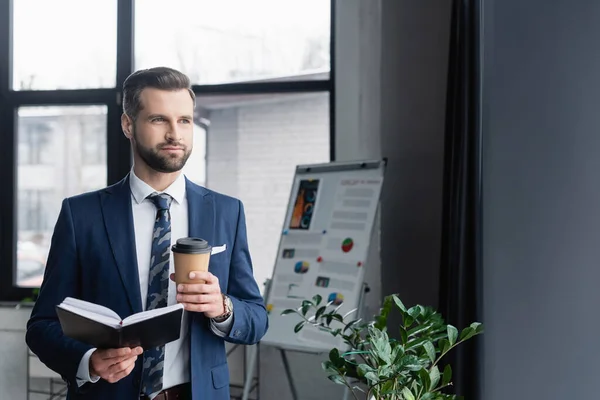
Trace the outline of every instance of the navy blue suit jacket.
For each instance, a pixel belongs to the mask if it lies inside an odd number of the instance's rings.
[[[105,189],[65,199],[55,227],[43,282],[30,319],[27,324],[26,343],[43,363],[63,377],[69,386],[68,399],[139,399],[142,357],[138,357],[135,368],[129,376],[113,384],[103,380],[77,387],[76,374],[80,361],[90,346],[64,336],[54,307],[69,296],[100,304],[113,310],[123,318],[142,310],[135,246],[129,179],[127,177],[118,183]],[[258,342],[266,332],[268,324],[267,313],[253,274],[246,233],[245,217],[242,203],[238,200],[209,190],[186,180],[189,220],[189,236],[205,238],[212,245],[226,244],[226,250],[210,258],[209,271],[218,277],[222,292],[232,297],[234,318],[230,334],[223,339],[210,331],[210,320],[200,313],[190,313],[190,373],[194,400],[229,399],[229,375],[224,341],[241,344],[253,344]]]

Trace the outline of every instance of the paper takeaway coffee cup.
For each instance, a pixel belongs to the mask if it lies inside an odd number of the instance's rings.
[[[177,284],[184,283],[204,283],[204,281],[198,280],[189,280],[189,274],[193,271],[208,271],[208,267],[212,248],[205,239],[189,237],[178,239],[171,249],[173,253],[174,259],[175,280]]]

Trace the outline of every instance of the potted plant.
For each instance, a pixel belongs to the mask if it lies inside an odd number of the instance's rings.
[[[454,326],[445,324],[441,315],[432,308],[418,305],[407,309],[396,294],[385,297],[380,313],[371,322],[364,322],[359,319],[347,321],[353,310],[344,315],[338,313],[340,306],[332,307],[332,303],[322,304],[322,296],[316,295],[312,300],[304,300],[298,309],[283,310],[282,315],[297,314],[301,319],[293,330],[297,333],[306,325],[311,325],[336,337],[341,337],[346,345],[346,349],[331,348],[329,359],[323,362],[321,367],[328,372],[330,381],[346,386],[357,400],[360,392],[364,393],[367,399],[386,400],[453,400],[459,398],[455,395],[445,394],[441,390],[451,386],[452,370],[450,365],[441,366],[441,359],[456,346],[483,332],[483,324],[476,322],[460,331]],[[394,307],[401,313],[401,322],[396,340],[387,333],[388,316]]]

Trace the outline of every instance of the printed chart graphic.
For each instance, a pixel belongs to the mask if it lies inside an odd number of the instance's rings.
[[[368,250],[382,186],[385,166],[385,160],[372,160],[356,162],[337,162],[297,166],[284,221],[272,278],[265,298],[269,311],[269,330],[261,342],[284,349],[293,349],[311,352],[329,351],[332,346],[343,347],[343,340],[328,333],[308,325],[294,335],[294,328],[300,321],[295,314],[281,315],[284,309],[298,309],[304,300],[310,300],[319,296],[330,311],[335,308],[339,315],[347,315],[352,319],[360,318],[361,303]]]
[[[294,272],[302,274],[308,272],[310,265],[307,261],[300,261],[295,264]]]
[[[317,195],[319,184],[319,180],[301,180],[296,197],[292,217],[290,223],[290,229],[296,229],[309,230],[313,216],[313,213],[317,199]]]
[[[342,243],[342,251],[345,253],[347,253],[351,251],[354,245],[354,241],[350,238],[346,238]]]

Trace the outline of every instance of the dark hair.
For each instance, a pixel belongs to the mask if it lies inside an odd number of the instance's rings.
[[[140,99],[141,92],[146,88],[152,88],[172,91],[176,90],[187,89],[195,105],[195,95],[191,88],[190,79],[183,73],[174,69],[166,67],[156,67],[154,68],[138,70],[127,77],[123,85],[123,99],[122,104],[124,113],[135,120],[142,107]]]

